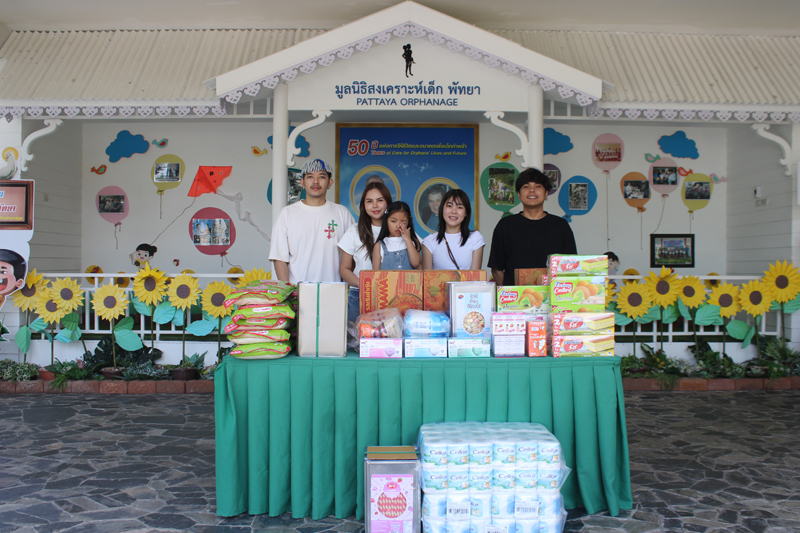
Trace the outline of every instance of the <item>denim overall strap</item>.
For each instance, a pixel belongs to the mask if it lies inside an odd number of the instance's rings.
[[[382,250],[384,254],[381,263],[381,270],[413,270],[408,255],[408,250],[406,249],[390,252],[383,241],[381,241]]]

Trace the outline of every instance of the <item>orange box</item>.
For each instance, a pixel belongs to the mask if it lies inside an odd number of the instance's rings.
[[[547,325],[545,321],[527,321],[526,342],[526,355],[530,357],[543,357],[547,356]]]
[[[530,269],[516,269],[514,272],[514,279],[515,277],[514,285],[521,286],[539,286],[548,285],[548,268],[532,268]]]
[[[487,281],[487,274],[485,270],[428,270],[422,272],[423,296],[423,309],[427,311],[445,311],[446,287],[446,282],[463,281]]]
[[[422,310],[423,306],[422,289],[422,272],[415,270],[361,270],[359,279],[360,314],[393,307],[399,309],[402,314],[409,309],[415,309]]]

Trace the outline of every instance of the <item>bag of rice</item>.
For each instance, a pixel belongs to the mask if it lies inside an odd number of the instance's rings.
[[[290,333],[285,330],[258,330],[256,331],[236,331],[232,334],[228,336],[229,340],[238,345],[247,344],[252,344],[266,342],[278,342],[290,340]]]
[[[244,332],[271,330],[284,330],[289,328],[295,321],[283,318],[279,318],[277,319],[266,319],[264,323],[256,325],[239,325],[231,322],[226,325],[224,329],[224,333],[229,335],[237,331]]]
[[[290,306],[284,305],[275,305],[271,306],[247,306],[236,310],[230,320],[240,325],[262,324],[264,320],[269,319],[286,318],[291,319],[295,318],[295,313]]]
[[[235,348],[229,354],[237,358],[258,359],[275,359],[285,356],[291,350],[291,346],[289,342],[263,342],[261,343],[242,345]]]
[[[296,289],[294,285],[280,281],[264,280],[258,280],[233,290],[230,297],[222,304],[227,308],[232,306],[257,305],[275,305],[284,302]]]

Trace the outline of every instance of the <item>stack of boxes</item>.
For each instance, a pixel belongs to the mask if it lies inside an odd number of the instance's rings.
[[[423,492],[422,515],[424,533],[518,533],[561,532],[566,515],[560,489],[570,470],[563,464],[560,442],[540,424],[483,422],[450,422],[424,425],[420,428],[419,447],[422,453],[422,488]]]

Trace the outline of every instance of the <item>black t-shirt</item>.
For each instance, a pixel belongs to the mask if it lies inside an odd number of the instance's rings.
[[[501,218],[494,230],[488,264],[490,268],[504,271],[504,285],[514,285],[514,270],[526,268],[546,268],[548,254],[576,254],[577,250],[573,233],[569,224],[565,219],[547,213],[541,220],[530,220],[520,213]]]

